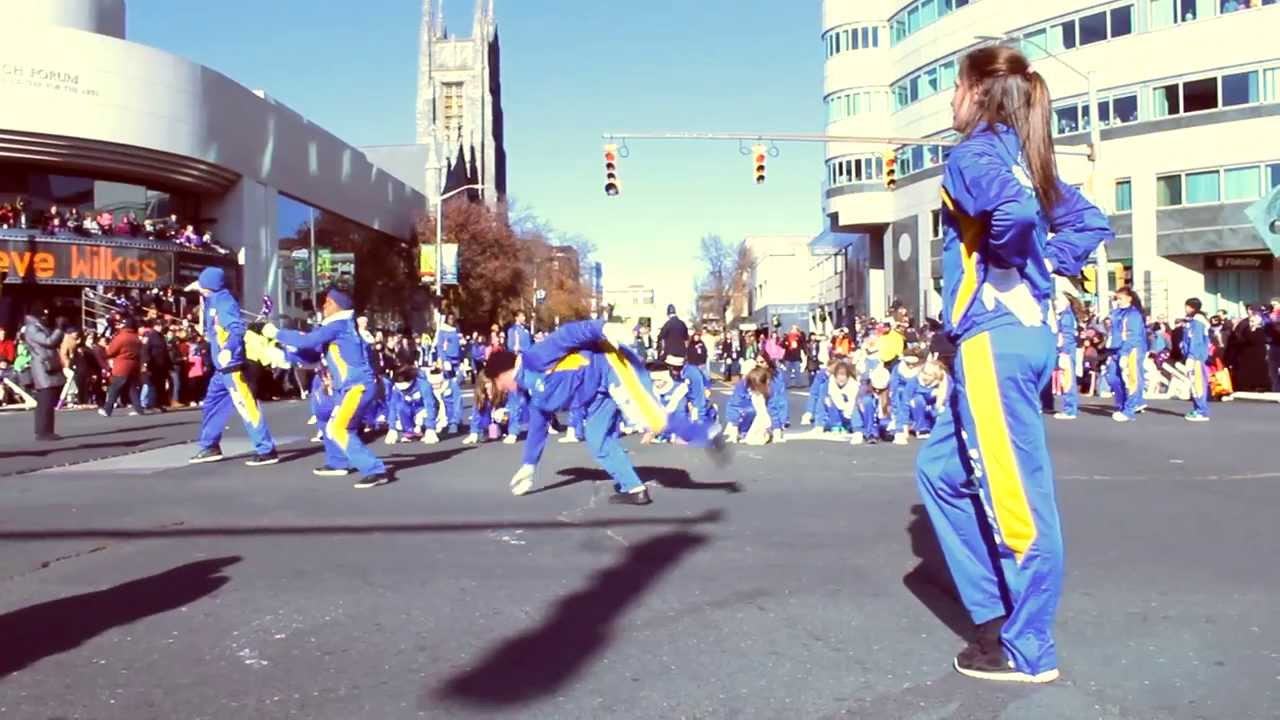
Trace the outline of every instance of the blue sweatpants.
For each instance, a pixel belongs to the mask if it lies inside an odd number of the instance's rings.
[[[862,433],[866,440],[873,441],[884,439],[891,431],[893,423],[890,418],[883,417],[880,413],[880,404],[878,398],[869,394],[865,394],[858,397],[858,417],[855,430]]]
[[[446,381],[449,394],[444,397],[444,408],[447,424],[451,426],[461,426],[463,415],[463,402],[461,386],[456,376],[451,376]]]
[[[334,468],[353,468],[364,476],[384,473],[386,469],[382,461],[372,453],[359,437],[362,421],[373,404],[377,402],[374,388],[361,384],[356,384],[336,393],[334,409],[326,425],[323,438],[327,465]]]
[[[1137,348],[1117,351],[1108,368],[1108,379],[1113,395],[1116,410],[1122,412],[1132,418],[1137,414],[1139,408],[1145,404],[1144,395],[1145,370],[1143,353]]]
[[[528,427],[528,412],[524,392],[514,392],[507,395],[506,409],[508,413],[507,435],[517,436]]]
[[[1061,593],[1063,573],[1063,545],[1051,463],[1046,442],[1039,395],[1056,362],[1055,340],[1049,329],[1005,326],[963,340],[957,351],[955,380],[948,406],[916,459],[919,490],[963,602],[976,625],[1007,615],[1001,634],[1005,650],[1019,672],[1038,674],[1058,667],[1052,625]]]
[[[241,369],[228,372],[215,373],[209,383],[202,406],[201,430],[198,442],[202,450],[219,446],[224,428],[234,408],[243,421],[246,431],[254,445],[255,453],[262,455],[275,451],[275,445],[261,408],[244,378]]]
[[[1076,373],[1075,350],[1059,353],[1059,368],[1062,373],[1062,379],[1063,413],[1073,416],[1078,415],[1079,403],[1079,384]]]
[[[1190,394],[1194,412],[1205,417],[1209,417],[1209,393],[1208,370],[1204,361],[1188,357],[1185,361],[1190,385]]]
[[[938,414],[936,404],[926,397],[921,395],[915,395],[908,401],[910,424],[911,429],[918,434],[923,433],[931,433],[937,421]],[[899,425],[903,429],[906,425]]]

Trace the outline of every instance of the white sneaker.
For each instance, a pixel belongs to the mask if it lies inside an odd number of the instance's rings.
[[[865,441],[864,434],[861,432],[854,432],[851,437],[850,444],[853,445],[863,445]]]
[[[384,441],[386,445],[392,445],[396,444],[399,440],[399,433],[395,430],[388,430]]]
[[[894,445],[908,445],[908,436],[906,432],[899,432],[894,435],[893,441],[892,441]]]
[[[931,432],[917,432],[916,435],[917,439],[927,439],[931,437]]]
[[[1112,419],[1117,422],[1132,422],[1134,418],[1131,417],[1120,411],[1115,411],[1112,415]]]
[[[813,417],[811,413],[806,412],[802,416],[800,423],[803,426],[807,426],[812,425]]]
[[[772,433],[772,442],[781,444],[786,442],[786,438],[782,429],[775,429]]]
[[[518,438],[516,435],[508,434],[504,436],[502,442],[505,444],[515,444],[518,442]]]
[[[1186,421],[1199,423],[1211,421],[1209,416],[1196,413],[1190,413],[1183,417]]]
[[[1078,417],[1074,414],[1069,414],[1065,412],[1056,412],[1053,417],[1059,420],[1074,420]]]
[[[580,442],[576,434],[576,430],[572,427],[569,427],[564,436],[559,439],[558,442],[563,444]]]
[[[552,436],[560,434],[558,430],[553,426],[548,425],[548,435]]]
[[[437,433],[431,430],[425,430],[421,439],[421,444],[430,445],[438,444],[440,440]]]
[[[311,415],[305,424],[309,425],[316,425],[317,423],[317,419],[315,415]]]
[[[1146,412],[1148,408],[1148,405],[1144,403],[1135,409],[1135,414],[1140,414]]]
[[[479,435],[475,433],[471,433],[464,438],[463,445],[476,445],[479,441]]]
[[[532,489],[534,484],[535,468],[531,465],[523,465],[512,478],[510,482],[510,489],[513,495],[517,496],[521,496],[528,493]]]
[[[314,443],[318,443],[323,441],[323,432],[317,431],[314,436],[310,438],[310,442]]]

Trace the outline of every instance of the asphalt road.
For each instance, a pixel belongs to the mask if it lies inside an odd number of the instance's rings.
[[[541,492],[517,499],[505,489],[520,449],[496,444],[466,449],[456,438],[435,446],[377,447],[398,470],[398,483],[355,491],[348,480],[310,476],[319,459],[301,403],[268,408],[287,462],[252,470],[235,461],[188,468],[196,413],[106,420],[87,414],[61,414],[62,445],[31,447],[28,415],[0,417],[0,718],[574,718],[1280,718],[1280,647],[1276,644],[1280,486],[1275,405],[1236,403],[1215,407],[1215,422],[1192,426],[1180,420],[1181,404],[1157,403],[1139,422],[1120,427],[1101,415],[1050,426],[1069,558],[1058,632],[1063,680],[1043,688],[995,686],[957,676],[948,664],[968,631],[917,500],[912,468],[915,447],[857,447],[810,439],[739,451],[732,466],[719,470],[691,448],[632,446],[641,474],[658,485],[647,509],[608,505],[609,486],[581,446],[551,445],[543,463]],[[247,449],[238,427],[224,445],[230,452]]]

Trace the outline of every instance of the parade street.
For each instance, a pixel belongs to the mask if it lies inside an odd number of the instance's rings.
[[[1063,679],[1046,687],[1000,685],[965,679],[950,668],[970,626],[955,599],[916,490],[912,461],[918,448],[794,439],[781,446],[737,447],[733,464],[719,470],[699,450],[627,441],[643,479],[652,482],[654,505],[641,508],[609,505],[610,487],[582,445],[549,444],[535,494],[513,498],[506,483],[519,464],[519,446],[465,447],[456,436],[436,445],[373,446],[398,476],[390,486],[356,491],[349,479],[312,477],[323,456],[310,437],[305,403],[266,406],[283,462],[253,470],[238,460],[188,467],[199,411],[106,420],[88,412],[60,415],[61,443],[32,446],[29,414],[0,416],[0,640],[0,717],[11,719],[551,717],[556,718],[1271,718],[1280,716],[1280,647],[1276,640],[1280,488],[1273,405],[1241,402],[1215,405],[1212,424],[1188,425],[1185,403],[1156,402],[1135,424],[1113,424],[1109,408],[1088,405],[1077,422],[1049,422],[1068,562],[1057,628]],[[240,422],[233,422],[223,450],[248,452]]]

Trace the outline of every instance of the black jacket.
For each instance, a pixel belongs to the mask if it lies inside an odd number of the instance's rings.
[[[708,352],[705,343],[701,340],[693,340],[688,343],[687,362],[692,365],[698,366],[705,365],[708,359]]]
[[[659,360],[669,355],[680,355],[686,351],[689,339],[689,332],[687,326],[678,316],[672,315],[668,319],[660,331],[657,339]]]

